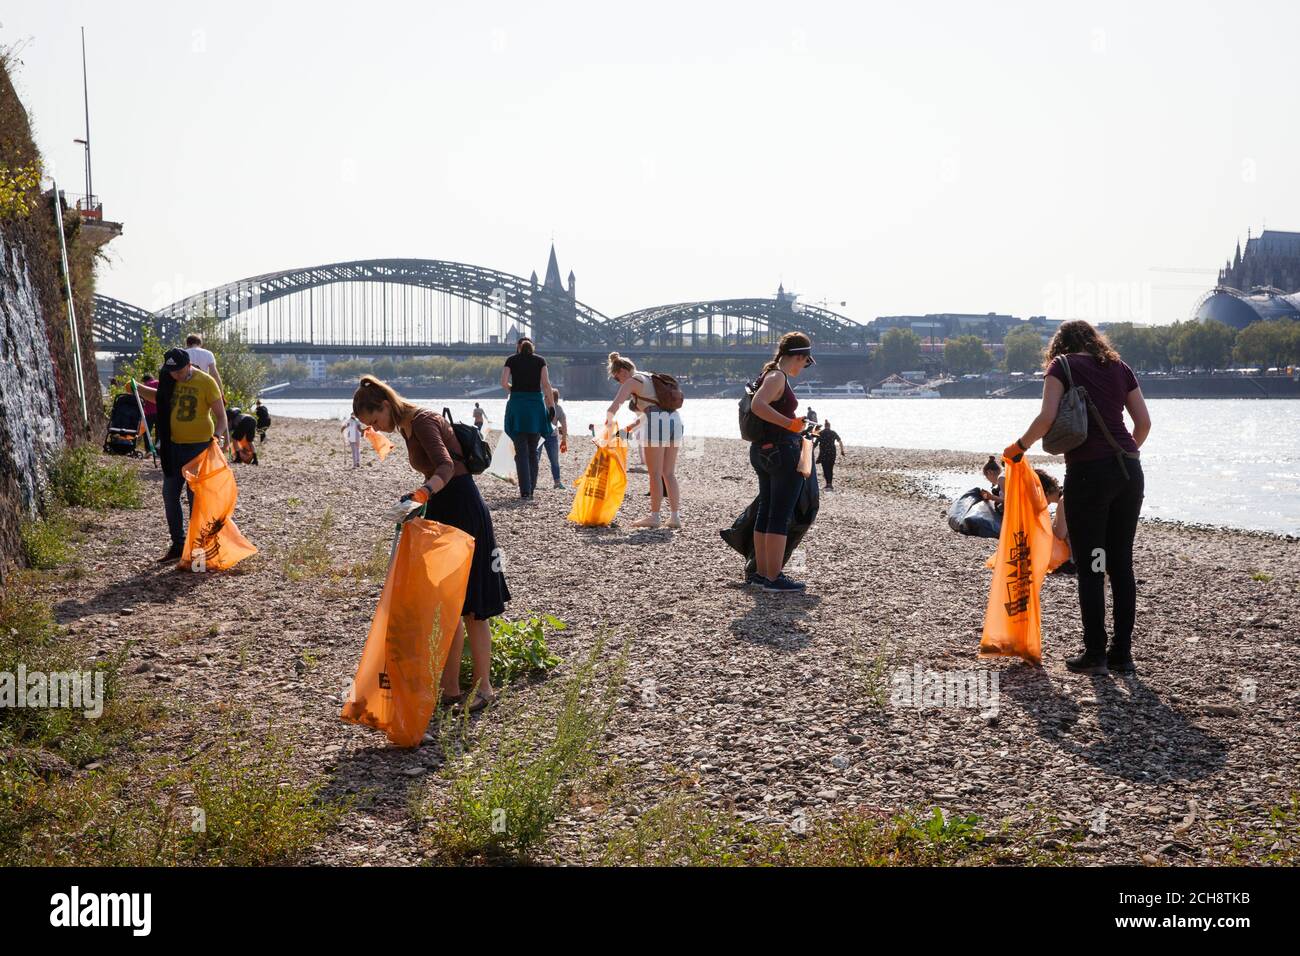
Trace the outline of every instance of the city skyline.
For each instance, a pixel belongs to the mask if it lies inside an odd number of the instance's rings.
[[[1284,175],[1300,141],[1294,126],[1272,122],[1257,91],[1286,83],[1285,47],[1300,13],[1281,4],[1153,6],[1139,12],[1108,3],[1078,15],[1009,4],[998,17],[946,4],[936,16],[819,6],[790,15],[775,7],[683,8],[630,31],[595,6],[434,11],[402,4],[378,5],[359,20],[341,5],[318,5],[309,19],[269,5],[226,5],[220,17],[179,6],[55,3],[5,16],[0,39],[19,47],[17,81],[50,169],[70,193],[82,190],[80,25],[86,25],[96,186],[108,218],[125,222],[98,291],[151,309],[237,278],[317,263],[399,256],[474,262],[524,276],[542,268],[553,237],[564,273],[577,272],[581,299],[611,315],[665,302],[773,295],[778,285],[865,324],[878,316],[965,312],[1162,323],[1186,319],[1246,231],[1300,229],[1300,189]]]

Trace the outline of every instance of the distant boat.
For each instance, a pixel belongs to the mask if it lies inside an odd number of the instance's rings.
[[[833,386],[820,383],[806,383],[792,388],[795,395],[800,401],[811,399],[823,400],[828,399],[864,399],[868,397],[865,387],[858,381]]]
[[[918,399],[941,398],[940,393],[936,390],[907,380],[899,376],[895,375],[883,381],[869,392],[872,399]]]

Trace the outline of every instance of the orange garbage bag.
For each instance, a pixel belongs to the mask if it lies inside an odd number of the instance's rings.
[[[1068,546],[1053,535],[1047,501],[1040,482],[1027,461],[1013,462],[1007,458],[1004,488],[1004,513],[997,551],[992,559],[994,572],[985,617],[979,652],[980,657],[1016,656],[1034,663],[1041,663],[1041,614],[1039,592],[1046,574],[1068,556]]]
[[[475,539],[457,528],[416,517],[404,522],[349,696],[340,715],[343,720],[383,730],[397,746],[412,747],[420,743],[436,705],[440,677],[462,614]]]
[[[180,566],[196,572],[230,569],[259,550],[241,534],[233,519],[238,493],[234,473],[217,443],[214,439],[205,451],[183,466],[182,473],[194,495],[189,524]]]
[[[363,434],[372,446],[379,457],[382,462],[393,448],[393,443],[384,435],[378,432],[372,427],[367,426]]]
[[[257,457],[252,442],[247,439],[234,439],[232,442],[232,450],[233,460],[245,464],[253,463]]]
[[[613,521],[625,495],[627,484],[627,445],[625,441],[612,440],[606,443],[598,443],[596,450],[584,473],[576,484],[574,503],[568,516],[569,520],[584,526],[607,526]]]

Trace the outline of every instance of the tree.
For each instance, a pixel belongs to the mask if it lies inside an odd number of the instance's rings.
[[[212,352],[216,360],[224,391],[224,400],[227,406],[249,407],[264,384],[269,367],[266,361],[251,352],[237,328],[230,322],[223,321],[211,313],[188,317],[180,334],[181,340],[177,345],[182,346],[185,335],[196,332],[202,335],[205,348]]]
[[[885,376],[907,370],[915,369],[920,361],[921,339],[910,329],[891,328],[884,333],[879,346],[872,359],[875,370],[878,375]]]
[[[1004,367],[1007,372],[1020,372],[1027,373],[1035,371],[1040,368],[1043,360],[1043,349],[1041,336],[1037,329],[1031,326],[1022,326],[1007,333],[1003,340],[1004,348]]]
[[[1260,368],[1279,367],[1300,361],[1300,324],[1289,318],[1254,322],[1238,333],[1233,351],[1234,359],[1238,364]]]
[[[142,350],[132,359],[123,365],[111,382],[107,402],[106,411],[110,409],[115,398],[128,390],[131,379],[141,382],[148,378],[157,375],[162,366],[165,351],[161,341],[152,326],[146,323],[142,328]]]
[[[944,363],[950,372],[956,374],[979,373],[991,368],[994,363],[993,355],[985,348],[981,339],[974,335],[966,335],[953,339],[946,340],[944,348]]]
[[[1177,364],[1194,369],[1212,370],[1227,367],[1231,358],[1236,331],[1222,322],[1211,320],[1206,322],[1192,321],[1179,324],[1173,335],[1171,356]]]
[[[287,381],[291,382],[304,380],[310,377],[310,368],[300,360],[290,359],[279,365],[274,372],[280,381]]]

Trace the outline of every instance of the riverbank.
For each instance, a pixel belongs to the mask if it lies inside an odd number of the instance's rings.
[[[1283,538],[1144,523],[1136,542],[1139,594],[1136,678],[1088,678],[1066,673],[1061,661],[1080,644],[1074,580],[1053,577],[1044,585],[1044,667],[976,659],[994,542],[957,536],[946,528],[943,505],[902,472],[979,469],[981,454],[850,447],[797,560],[809,593],[789,598],[747,590],[741,582],[741,561],[717,536],[754,495],[754,477],[740,441],[705,438],[691,443],[678,470],[685,490],[685,531],[635,531],[629,522],[644,513],[646,476],[636,474],[615,528],[582,530],[565,521],[572,494],[541,485],[535,505],[522,505],[507,484],[482,477],[513,597],[508,617],[548,612],[569,625],[547,639],[564,662],[552,678],[515,688],[512,705],[475,718],[480,727],[530,707],[604,634],[613,653],[627,645],[625,681],[597,760],[616,785],[570,802],[537,860],[585,861],[672,794],[694,805],[785,828],[845,811],[974,814],[992,831],[1016,834],[1017,860],[1122,864],[1261,861],[1273,841],[1261,838],[1232,849],[1231,835],[1271,833],[1269,814],[1299,790],[1300,548]],[[62,624],[106,655],[122,653],[127,692],[163,703],[176,715],[110,762],[127,769],[174,761],[226,728],[233,713],[248,727],[273,727],[293,749],[296,772],[353,805],[306,859],[319,864],[416,863],[438,858],[411,803],[444,797],[443,754],[433,741],[411,752],[391,749],[379,733],[339,721],[339,695],[353,675],[377,598],[389,530],[383,509],[416,482],[400,448],[382,464],[369,451],[355,472],[334,422],[277,419],[257,467],[239,467],[238,526],[262,552],[230,574],[195,575],[152,563],[166,544],[156,470],[134,462],[146,484],[146,508],[128,517],[82,513],[81,579],[51,579],[41,586]],[[900,681],[928,673],[997,675],[998,711],[966,706],[915,707],[893,694]],[[564,480],[572,484],[591,452],[577,439],[564,459]]]

